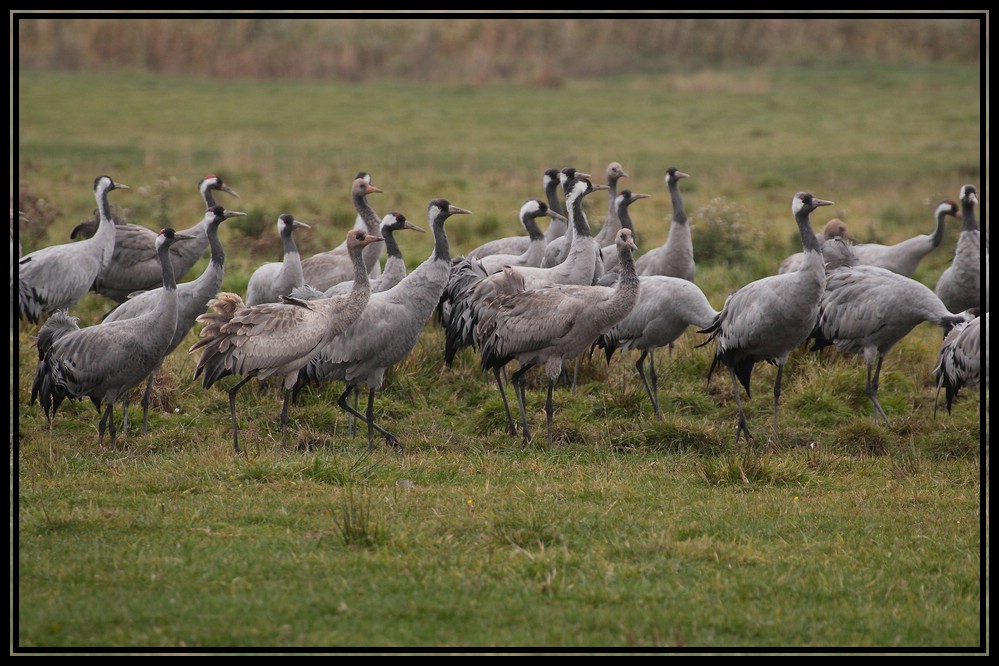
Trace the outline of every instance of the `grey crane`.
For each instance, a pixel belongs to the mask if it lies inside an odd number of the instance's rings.
[[[424,233],[423,229],[409,222],[402,213],[392,211],[384,216],[381,223],[379,233],[385,242],[387,255],[384,269],[376,279],[371,279],[371,293],[375,294],[392,288],[407,276],[407,268],[400,247],[394,237],[394,232],[401,230],[412,230]],[[353,287],[353,279],[335,284],[317,297],[329,297],[345,293]],[[305,291],[293,290],[291,295],[308,300],[313,300],[314,296]]]
[[[503,266],[526,267],[540,267],[543,259],[546,245],[545,237],[536,221],[538,217],[547,216],[564,223],[568,220],[558,213],[552,212],[545,203],[537,199],[529,199],[520,208],[519,215],[521,222],[528,234],[529,243],[523,252],[507,254],[498,252],[477,258],[488,275],[501,270]]]
[[[952,313],[929,288],[913,279],[878,266],[857,265],[841,267],[830,272],[826,278],[826,286],[819,305],[818,325],[822,338],[815,346],[835,345],[837,351],[863,355],[867,370],[866,393],[874,406],[874,420],[877,424],[880,417],[889,428],[891,424],[878,400],[879,379],[884,359],[893,347],[921,322],[932,322],[948,332],[953,326],[971,318],[968,313]]]
[[[542,262],[542,267],[547,268],[555,266],[565,261],[569,254],[574,238],[575,233],[571,223],[569,223],[565,233],[558,238],[549,241],[546,247],[545,256]],[[566,202],[565,210],[567,218],[571,209],[568,202],[569,186],[576,180],[590,180],[592,176],[578,171],[572,167],[565,167],[559,171],[558,176]],[[604,189],[600,188],[595,187],[594,189]]]
[[[961,311],[976,307],[985,312],[989,311],[988,292],[988,245],[984,246],[985,256],[985,300],[981,299],[981,256],[982,248],[981,237],[975,211],[978,202],[977,189],[972,183],[962,186],[960,194],[962,225],[951,264],[944,271],[939,278],[934,291],[950,311]]]
[[[31,403],[37,400],[50,422],[65,398],[77,400],[88,396],[100,413],[102,403],[107,404],[98,426],[98,444],[102,444],[105,428],[109,433],[112,447],[117,448],[113,409],[115,401],[122,399],[160,364],[174,335],[178,309],[177,291],[168,249],[177,240],[194,240],[167,227],[160,232],[157,249],[161,264],[163,286],[156,308],[141,316],[126,320],[105,322],[81,329],[77,326],[78,319],[61,310],[42,326],[37,339],[39,361],[31,392]]]
[[[155,288],[161,285],[161,273],[155,248],[156,232],[138,224],[119,224],[114,226],[115,234],[115,248],[110,263],[101,271],[92,284],[91,289],[118,303],[124,302],[131,292]],[[177,232],[194,238],[190,241],[175,245],[170,251],[176,279],[181,280],[200,258],[208,247],[207,226],[203,217],[196,226]],[[239,199],[238,194],[216,175],[209,174],[199,182],[199,190],[206,209],[216,205],[213,192],[222,191]]]
[[[749,399],[752,370],[757,362],[766,361],[777,365],[774,393],[773,433],[777,436],[777,421],[782,371],[791,351],[806,341],[813,330],[818,314],[818,307],[826,282],[823,260],[817,239],[810,225],[809,216],[816,208],[833,204],[805,192],[794,194],[791,209],[798,227],[805,255],[804,267],[795,272],[765,277],[750,283],[730,294],[712,323],[698,332],[710,335],[699,347],[715,340],[716,348],[708,376],[709,380],[718,364],[728,367],[739,412],[736,443],[744,432],[748,443],[752,438],[746,423],[739,387],[741,381]]]
[[[658,378],[655,365],[655,349],[664,346],[670,346],[692,325],[702,329],[709,326],[718,313],[710,304],[700,288],[690,281],[669,276],[641,276],[639,297],[631,312],[616,325],[598,337],[594,345],[604,349],[608,363],[616,349],[642,351],[635,365],[644,387],[650,399],[656,418],[663,419],[658,394]],[[647,378],[644,368],[644,362],[648,356],[650,373]]]
[[[108,193],[117,189],[128,189],[127,185],[116,183],[107,175],[95,178],[94,191],[100,218],[100,224],[97,231],[91,238],[81,241],[42,248],[20,258],[18,264],[19,316],[34,324],[46,314],[75,306],[87,293],[97,276],[110,263],[115,247],[115,228],[111,218]]]
[[[982,374],[981,354],[984,346],[984,375],[986,386],[988,382],[988,365],[989,315],[986,311],[983,316],[977,316],[969,322],[963,322],[954,326],[943,341],[934,373],[936,377],[936,395],[934,403],[934,415],[936,412],[940,389],[944,388],[947,411],[951,413],[952,405],[961,388],[979,386]],[[984,345],[982,344],[981,329],[982,318],[985,326]]]
[[[938,203],[935,209],[936,226],[933,234],[919,235],[893,245],[887,245],[870,243],[854,245],[853,249],[859,264],[879,266],[907,277],[912,277],[920,261],[941,244],[944,235],[946,216],[957,216],[958,208],[953,201],[945,200]]]
[[[664,179],[670,194],[673,214],[668,238],[663,245],[642,254],[636,261],[636,270],[639,275],[666,275],[694,281],[695,266],[690,228],[678,184],[680,180],[690,176],[674,167],[669,167],[666,172]]]
[[[817,236],[820,246],[824,248],[826,241],[836,238],[852,242],[856,239],[850,234],[844,221],[838,218],[833,218],[827,222],[822,231]],[[804,252],[798,252],[787,257],[781,264],[778,270],[778,274],[793,272],[800,269],[804,261]]]
[[[445,313],[441,320],[446,329],[445,361],[449,368],[456,354],[463,348],[475,345],[475,329],[478,319],[478,306],[504,291],[510,280],[504,271],[489,274],[478,262],[463,261],[455,266],[444,295],[447,302],[441,310]],[[574,230],[571,250],[566,260],[549,268],[524,266],[512,269],[527,289],[556,284],[592,285],[598,247],[591,234],[587,219],[582,207],[582,198],[594,191],[607,188],[602,185],[594,185],[578,172],[567,185],[567,201],[570,225]]]
[[[555,215],[550,216],[552,220],[544,234],[545,245],[566,233],[567,225],[567,219],[558,196],[558,189],[560,185],[559,170],[554,168],[549,168],[543,174],[543,185],[547,199],[547,206]],[[464,255],[466,259],[472,260],[495,254],[518,255],[524,254],[528,249],[531,243],[530,236],[519,235],[496,239],[487,242],[477,247]],[[522,220],[523,210],[520,215]]]
[[[599,335],[616,324],[628,314],[636,303],[640,289],[631,254],[636,248],[631,230],[622,229],[618,232],[617,243],[620,255],[620,277],[614,287],[563,284],[500,295],[485,303],[476,331],[482,354],[482,369],[493,371],[503,399],[508,419],[508,431],[513,433],[514,427],[499,372],[510,360],[517,359],[521,366],[510,378],[517,394],[522,423],[523,445],[531,440],[525,405],[525,373],[537,364],[543,365],[548,378],[546,406],[548,445],[553,443],[553,387],[562,372],[564,360],[578,357],[591,346]]]
[[[305,283],[320,291],[324,291],[336,283],[354,279],[354,270],[347,243],[342,243],[334,249],[313,255],[301,261]],[[371,184],[367,175],[362,172],[352,183],[351,192],[352,202],[364,225],[364,229],[359,229],[355,223],[355,230],[362,230],[369,235],[377,236],[381,221],[367,200],[367,194],[383,192],[379,188]],[[369,276],[380,256],[381,246],[367,248],[362,257]]]
[[[381,262],[377,259],[372,263],[371,256],[380,257],[381,246],[375,245],[368,247],[362,255],[365,259],[365,265],[372,264],[370,268],[369,273],[369,277],[373,280],[381,276]],[[365,218],[358,212],[353,228],[361,230],[374,235],[379,235],[378,230],[371,230]],[[363,171],[359,171],[354,178],[361,178],[370,184],[372,178],[370,173]],[[372,287],[375,287],[373,282]]]
[[[636,201],[650,197],[652,195],[635,193],[629,189],[625,189],[615,197],[615,217],[619,228],[629,228],[634,234],[634,227],[630,217],[630,206]],[[601,246],[601,252],[604,268],[604,274],[601,278],[600,284],[607,286],[611,285],[616,279],[618,257],[615,244]]]
[[[608,247],[612,248],[612,253],[617,254],[613,251],[617,231],[621,229],[622,225],[618,216],[618,207],[616,201],[618,194],[617,189],[618,181],[622,178],[630,178],[619,162],[611,162],[606,169],[606,177],[608,188],[608,210],[607,215],[599,232],[594,236],[599,247],[603,248]]]
[[[299,372],[298,389],[308,384],[337,380],[346,384],[337,404],[353,417],[364,420],[368,427],[368,450],[374,450],[373,431],[381,433],[388,444],[402,450],[403,446],[397,437],[374,422],[374,402],[376,391],[382,386],[386,369],[406,358],[419,340],[420,334],[437,306],[450,275],[451,261],[448,239],[445,230],[445,220],[454,215],[471,213],[439,197],[428,204],[428,220],[433,232],[435,244],[430,257],[391,289],[372,295],[362,314],[346,331],[323,346],[312,361]],[[366,414],[362,415],[347,403],[347,396],[353,392],[356,398],[358,386],[363,383],[369,388]]]
[[[241,387],[255,376],[262,381],[273,375],[282,379],[285,391],[281,416],[282,442],[285,443],[289,401],[299,370],[306,365],[320,348],[345,330],[361,314],[370,297],[370,286],[362,255],[363,248],[383,239],[352,229],[347,235],[347,245],[355,270],[353,289],[347,295],[313,301],[306,301],[285,297],[278,303],[266,303],[234,309],[231,319],[221,322],[215,314],[200,318],[208,324],[202,329],[201,338],[189,349],[191,353],[201,350],[194,377],[202,376],[203,387],[209,388],[220,378],[232,374],[244,377],[228,391],[232,424],[234,450],[238,452],[238,424],[235,411],[235,397]]]
[[[219,226],[224,220],[247,215],[242,212],[230,211],[217,204],[207,209],[205,216],[208,220],[207,233],[211,255],[209,264],[197,279],[177,285],[178,314],[173,337],[164,354],[164,359],[179,345],[194,325],[198,317],[205,312],[208,301],[221,290],[224,274],[224,251],[218,236]],[[108,314],[103,321],[110,322],[137,318],[155,310],[162,297],[163,286],[153,289],[131,294],[128,299]],[[149,375],[141,402],[143,413],[143,434],[148,433],[148,409],[153,382],[162,365],[162,360]],[[128,424],[128,403],[126,394],[123,409],[122,431],[127,432]]]
[[[278,217],[277,224],[278,233],[283,245],[283,261],[265,263],[255,270],[248,281],[246,303],[249,306],[265,303],[273,303],[278,301],[280,297],[289,295],[293,289],[302,285],[304,281],[302,261],[292,233],[301,228],[310,229],[309,225],[296,219],[292,214],[284,213]]]

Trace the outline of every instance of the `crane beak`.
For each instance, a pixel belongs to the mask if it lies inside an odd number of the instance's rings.
[[[564,222],[568,222],[566,217],[556,212],[549,209],[547,214],[551,219]]]
[[[126,185],[118,182],[114,182],[114,189],[131,189]]]
[[[690,177],[690,175],[684,172],[678,171],[676,171],[674,175],[677,179]]]
[[[307,224],[296,219],[294,219],[292,223],[293,228],[302,228],[311,229],[310,225]]]
[[[242,212],[225,210],[224,209],[223,216],[226,220],[233,217],[238,217],[247,216],[246,212]]]
[[[195,239],[196,237],[192,235],[187,234],[175,233],[173,237],[173,241],[178,241]]]
[[[413,224],[408,221],[404,223],[403,229],[406,229],[420,232],[425,234],[425,230]]]
[[[592,187],[593,191],[604,190],[609,190],[610,188],[609,186],[600,184],[592,184]]]
[[[468,210],[451,205],[449,207],[449,212],[451,215],[458,214],[472,214],[472,212]]]
[[[812,201],[813,205],[817,207],[820,206],[824,206],[833,205],[835,202],[824,200],[819,199],[813,197]]]
[[[631,197],[633,201],[634,200],[642,199],[651,197],[651,195],[647,194],[632,193]]]
[[[376,193],[383,193],[383,191],[377,187],[367,182],[365,189],[365,194]]]
[[[383,237],[374,236],[369,234],[366,234],[363,242],[365,246],[375,242],[384,241]]]

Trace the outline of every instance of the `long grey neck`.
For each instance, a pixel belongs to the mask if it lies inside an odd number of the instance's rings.
[[[976,217],[975,205],[970,202],[966,202],[962,201],[962,231],[970,231],[979,230]]]
[[[351,257],[354,268],[355,275],[352,290],[353,292],[364,291],[370,292],[370,284],[368,276],[368,270],[365,266],[361,252],[356,253],[352,253]]]
[[[164,243],[156,250],[161,264],[163,277],[163,287],[165,291],[171,291],[175,292],[177,287],[173,263],[170,259],[169,243]]]
[[[582,202],[583,196],[576,196],[569,204],[569,217],[572,228],[575,234],[580,237],[590,237],[591,233],[586,216],[583,209]]]
[[[943,211],[938,212],[936,218],[936,226],[931,239],[932,247],[937,248],[941,243],[944,236],[945,224],[947,213]]]
[[[451,258],[449,248],[449,243],[444,228],[444,223],[447,217],[439,216],[433,222],[432,227],[435,240],[434,257],[439,260],[450,262]]]
[[[397,242],[394,238],[394,233],[391,228],[386,228],[382,230],[382,236],[384,240],[386,252],[388,257],[392,257],[402,259],[402,254],[399,246]]]
[[[674,211],[673,220],[680,224],[687,224],[687,215],[685,211],[681,194],[679,189],[678,180],[672,179],[669,184],[669,188],[672,204]]]
[[[216,205],[216,201],[213,194],[213,188],[208,187],[202,190],[203,199],[207,208],[211,208]]]
[[[566,216],[566,212],[558,195],[559,183],[558,178],[551,178],[549,181],[545,189],[547,201],[549,209],[563,216]]]
[[[616,189],[618,178],[609,178],[608,183],[609,188],[608,193],[609,198],[607,219],[603,227],[608,229],[608,225],[614,224],[620,228],[618,207],[616,205],[617,191]],[[613,233],[616,234],[618,229],[614,229]]]
[[[810,225],[809,216],[809,212],[804,210],[796,213],[795,216],[802,242],[803,248],[805,252],[815,252],[821,254],[820,244]]]
[[[224,265],[225,257],[223,247],[219,239],[218,230],[219,225],[215,222],[208,225],[207,236],[211,253],[209,265],[203,273],[197,278],[193,282],[200,285],[207,283],[212,283],[216,279],[220,281],[224,271]],[[212,291],[218,291],[217,287]]]
[[[376,234],[379,232],[380,222],[375,212],[367,200],[367,195],[353,195],[353,203],[355,208],[367,227],[366,231],[370,234]]]
[[[627,205],[622,205],[617,209],[619,222],[622,228],[626,228],[634,232],[633,224],[630,217],[629,206]]]
[[[529,215],[525,215],[522,220],[522,223],[526,229],[529,237],[531,241],[537,241],[542,240],[546,237],[538,225],[535,217]]]
[[[283,244],[283,252],[285,256],[292,254],[298,255],[299,253],[298,249],[293,237],[293,229],[289,227],[286,231],[283,231],[281,235]]]

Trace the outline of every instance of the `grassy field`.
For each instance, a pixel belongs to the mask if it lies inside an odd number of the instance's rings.
[[[245,389],[237,402],[244,455],[233,455],[225,391],[195,383],[188,341],[168,358],[155,386],[150,434],[131,430],[119,451],[97,448],[97,414],[89,402],[65,404],[51,424],[28,398],[37,356],[27,324],[11,334],[11,592],[17,603],[11,650],[180,649],[407,648],[730,650],[738,648],[984,651],[988,636],[988,449],[980,449],[988,417],[978,391],[962,391],[952,413],[935,413],[932,377],[941,332],[923,323],[894,349],[885,364],[879,396],[895,427],[874,426],[860,358],[796,352],[784,372],[780,438],[766,441],[775,369],[758,365],[746,409],[757,446],[734,443],[736,408],[726,376],[707,377],[711,352],[692,329],[670,355],[658,351],[664,421],[655,421],[630,356],[583,362],[578,392],[557,391],[554,447],[544,443],[543,382],[532,376],[527,396],[537,440],[526,449],[506,434],[499,392],[469,351],[445,369],[442,330],[431,321],[410,357],[389,371],[376,403],[378,420],[406,444],[405,456],[383,448],[370,455],[335,404],[341,385],[312,388],[290,412],[291,446],[280,447],[279,396]],[[698,283],[716,309],[730,291],[775,271],[783,257],[801,248],[789,203],[799,189],[836,202],[812,216],[815,227],[840,216],[862,240],[894,243],[933,230],[933,206],[971,181],[981,192],[980,224],[987,230],[988,182],[981,182],[981,80],[978,66],[863,63],[788,69],[733,69],[565,83],[561,88],[225,82],[134,74],[55,73],[22,69],[18,81],[18,149],[11,176],[12,201],[32,220],[19,228],[24,253],[68,239],[69,230],[93,211],[92,180],[104,173],[132,187],[110,195],[117,212],[150,228],[192,226],[202,215],[196,185],[205,173],[218,172],[242,196],[219,200],[249,216],[223,223],[227,290],[243,293],[253,268],[280,255],[273,221],[285,211],[313,226],[295,237],[305,255],[339,244],[354,218],[348,191],[355,172],[367,170],[384,193],[370,197],[379,214],[396,209],[425,228],[427,201],[440,196],[474,213],[447,222],[454,255],[493,237],[519,233],[516,211],[527,197],[540,197],[543,169],[570,165],[599,177],[613,160],[632,176],[621,185],[653,196],[630,209],[643,250],[664,242],[671,212],[662,174],[672,165],[692,175],[680,183],[693,231]],[[922,262],[915,278],[932,287],[953,254],[958,225],[951,223],[942,246]],[[431,254],[430,233],[399,237],[410,269]],[[84,325],[97,322],[111,305],[93,293],[75,310]],[[596,194],[589,203],[590,221],[598,228],[607,204]]]

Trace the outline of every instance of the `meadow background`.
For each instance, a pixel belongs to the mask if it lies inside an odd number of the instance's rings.
[[[734,443],[736,406],[725,374],[706,380],[712,351],[692,329],[670,354],[657,351],[664,421],[655,420],[629,355],[583,362],[577,394],[557,391],[554,447],[544,442],[543,381],[534,375],[527,396],[537,440],[525,449],[506,434],[499,392],[469,351],[445,369],[442,330],[431,320],[413,354],[389,371],[376,403],[378,421],[406,444],[406,453],[367,451],[365,435],[349,437],[338,384],[311,389],[290,412],[290,447],[280,447],[279,397],[242,390],[237,404],[244,455],[233,455],[225,392],[199,386],[183,342],[156,380],[149,435],[132,429],[117,452],[97,447],[97,415],[89,401],[65,404],[51,424],[28,398],[37,356],[31,340],[38,328],[22,324],[11,331],[11,650],[351,648],[729,650],[743,648],[983,652],[988,642],[988,424],[983,392],[962,391],[952,413],[934,412],[933,370],[941,336],[929,323],[919,326],[887,357],[879,396],[895,427],[873,425],[861,358],[795,352],[784,375],[779,439],[768,439],[774,368],[757,365],[746,415],[757,444]],[[840,216],[863,241],[892,243],[933,230],[933,206],[970,182],[980,187],[979,224],[987,231],[988,66],[979,17],[769,18],[430,19],[377,18],[73,19],[21,13],[13,22],[11,202],[31,220],[16,229],[23,253],[68,240],[70,228],[93,214],[93,178],[105,173],[133,188],[110,195],[116,214],[152,228],[192,226],[202,214],[197,182],[217,172],[241,195],[218,200],[249,216],[222,224],[227,290],[243,293],[253,268],[280,257],[273,221],[286,211],[313,226],[295,237],[304,256],[339,244],[355,216],[348,193],[354,173],[367,170],[384,193],[369,197],[379,214],[397,209],[426,229],[426,202],[440,196],[474,213],[447,222],[453,255],[520,228],[515,214],[526,198],[542,197],[541,176],[546,167],[574,166],[599,180],[611,160],[631,174],[620,186],[654,196],[631,207],[641,251],[664,243],[671,213],[662,175],[672,165],[692,175],[680,183],[692,224],[698,283],[716,309],[730,291],[775,271],[783,257],[801,249],[789,202],[800,189],[837,203],[812,215],[814,228]],[[952,256],[959,223],[950,223],[942,246],[923,261],[914,278],[932,287]],[[430,233],[398,235],[410,270],[431,254]],[[98,322],[111,304],[92,293],[74,311],[85,325]],[[597,192],[587,202],[591,224],[598,229],[607,203]]]

